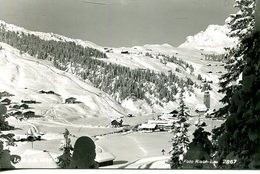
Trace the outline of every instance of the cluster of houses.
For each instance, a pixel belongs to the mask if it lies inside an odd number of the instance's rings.
[[[33,100],[23,100],[22,99],[21,104],[16,103],[12,103],[12,100],[9,98],[7,97],[11,97],[15,95],[9,93],[5,91],[4,92],[0,92],[0,104],[3,105],[7,106],[9,111],[5,116],[8,117],[8,116],[12,116],[16,117],[16,118],[21,120],[24,118],[37,118],[42,116],[36,115],[34,111],[28,110],[30,108],[28,104],[36,104],[37,102]]]
[[[17,117],[15,118],[22,120],[24,118],[28,119],[31,118],[39,118],[43,116],[37,115],[36,115],[34,111],[27,111],[23,112],[19,110],[18,111],[7,113],[11,116]]]
[[[160,131],[170,131],[174,128],[174,124],[178,121],[177,114],[178,116],[178,112],[177,110],[173,110],[173,111],[169,113],[165,113],[161,115],[159,115],[156,119],[150,120],[147,121],[149,122],[139,125],[138,127],[138,131],[144,131],[153,132],[157,130]]]
[[[29,109],[30,109],[29,105],[31,104],[35,104],[40,103],[34,100],[21,100],[21,103],[12,102],[12,101],[9,97],[15,96],[5,91],[4,92],[0,92],[0,104],[3,105],[7,106],[9,108],[9,112],[6,115],[6,117],[11,116],[13,116],[21,120],[24,118],[36,118],[41,117],[40,115],[36,115],[34,111],[28,110]],[[65,99],[65,104],[73,104],[80,103],[77,99],[73,97],[68,97],[70,98]],[[59,95],[52,91],[46,91],[42,90],[38,92],[41,94],[48,94]]]

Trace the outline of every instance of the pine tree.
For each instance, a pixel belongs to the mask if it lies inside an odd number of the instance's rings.
[[[231,30],[230,34],[228,35],[231,37],[238,37],[241,39],[245,38],[246,37],[253,32],[255,24],[254,16],[255,10],[255,0],[236,0],[234,7],[239,9],[239,11],[235,14],[230,15],[230,17],[226,19],[226,22],[229,27]]]
[[[189,143],[189,139],[187,134],[188,132],[188,127],[191,126],[187,123],[188,117],[185,111],[186,106],[184,102],[184,88],[182,88],[180,95],[180,104],[179,108],[178,119],[179,119],[175,125],[174,132],[173,130],[174,136],[172,140],[172,151],[171,149],[172,156],[170,160],[170,164],[172,169],[178,169],[183,168],[183,157],[187,151],[187,147]]]
[[[244,52],[243,47],[241,44],[241,40],[242,40],[253,32],[255,24],[255,19],[254,15],[255,11],[255,0],[237,0],[234,6],[240,10],[236,14],[232,14],[226,21],[227,26],[231,29],[229,36],[238,38],[239,42],[234,48],[227,49],[228,53],[226,54],[227,64],[225,67],[228,73],[223,74],[220,79],[220,84],[221,90],[218,92],[224,93],[225,97],[220,101],[226,105],[216,113],[218,117],[230,115],[228,111],[231,99],[234,93],[239,87],[236,82],[239,78],[239,77],[243,70],[245,63],[243,56]]]
[[[63,153],[62,155],[58,157],[58,163],[56,164],[62,168],[69,168],[71,161],[72,157],[71,156],[71,149],[72,151],[71,141],[69,137],[70,133],[69,133],[68,129],[65,128],[64,136],[65,142],[63,149]]]
[[[218,147],[217,152],[219,163],[219,167],[224,168],[260,168],[260,138],[259,134],[260,130],[260,88],[259,90],[260,82],[260,36],[259,32],[243,40],[241,45],[244,50],[244,59],[246,62],[243,72],[241,84],[239,88],[234,93],[231,99],[230,104],[229,110],[230,114],[226,121],[221,127],[221,132],[218,139]],[[236,163],[228,165],[224,161],[228,159],[237,159]]]
[[[200,124],[202,125],[198,125],[198,127],[193,134],[194,137],[192,141],[189,145],[189,148],[184,158],[184,160],[191,160],[195,162],[192,164],[184,163],[184,168],[188,168],[207,169],[212,169],[213,165],[208,162],[211,160],[212,144],[210,140],[208,138],[209,135],[211,135],[210,133],[205,131],[203,127],[207,125],[204,123]],[[208,161],[203,164],[195,161]]]
[[[7,121],[6,121],[4,116],[2,115],[6,114],[7,110],[7,109],[4,105],[0,105],[0,132],[3,131],[10,130],[14,128],[12,125],[11,127]]]

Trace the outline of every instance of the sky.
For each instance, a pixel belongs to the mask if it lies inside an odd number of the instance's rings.
[[[64,35],[72,38],[86,40],[90,41],[102,46],[118,47],[151,44],[162,44],[166,43],[177,46],[184,42],[187,36],[195,34],[206,29],[208,25],[213,24],[223,25],[225,20],[231,13],[235,13],[237,9],[233,8],[234,0],[0,0],[0,20],[20,26],[30,30],[47,32],[51,32]]]

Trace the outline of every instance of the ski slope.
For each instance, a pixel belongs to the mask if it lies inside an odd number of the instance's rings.
[[[81,125],[108,125],[112,119],[116,119],[125,115],[127,111],[109,96],[103,92],[93,87],[91,83],[82,81],[77,77],[72,74],[58,70],[52,66],[49,62],[38,60],[25,54],[24,55],[20,55],[19,51],[5,44],[1,43],[3,48],[0,52],[0,68],[1,74],[0,79],[1,83],[0,87],[0,91],[7,91],[15,95],[9,99],[11,99],[13,103],[21,103],[21,100],[34,100],[40,103],[30,105],[31,109],[38,115],[43,115],[45,118],[65,123]],[[65,104],[65,98],[74,97],[81,103],[73,104]],[[39,90],[49,91],[53,91],[59,95],[45,94],[40,94]]]

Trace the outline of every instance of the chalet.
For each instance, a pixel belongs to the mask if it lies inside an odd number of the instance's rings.
[[[32,100],[21,100],[22,103],[31,104],[36,104],[36,101]]]
[[[137,128],[140,130],[151,131],[152,132],[156,130],[158,126],[155,124],[142,124]]]
[[[206,104],[198,104],[195,108],[195,112],[200,113],[206,113],[208,109],[205,105]]]
[[[8,107],[11,107],[9,108],[19,109],[21,107],[19,105],[15,104]]]
[[[176,110],[174,110],[169,113],[170,114],[178,114],[178,111]]]
[[[19,109],[28,109],[29,107],[27,104],[23,103],[23,104],[19,106]]]
[[[157,128],[163,131],[167,130],[171,130],[173,128],[174,124],[177,120],[148,120],[148,124],[152,124],[150,125],[154,124],[157,125]]]
[[[129,51],[121,51],[121,54],[130,54]]]
[[[46,91],[42,90],[38,92],[41,94],[55,94],[55,92],[53,91]]]
[[[53,91],[47,91],[46,94],[55,94],[55,92]]]
[[[76,103],[76,98],[72,97],[68,98],[65,100],[65,103],[72,104]]]
[[[122,120],[118,121],[117,120],[113,120],[111,123],[112,127],[122,127],[123,120],[122,122]]]
[[[35,117],[35,112],[31,111],[26,111],[28,112],[24,112],[23,114],[25,118]]]
[[[133,115],[132,114],[128,114],[127,117],[133,117]]]
[[[169,114],[173,114],[171,115],[176,116],[178,115],[178,111],[176,110],[171,111]]]
[[[15,95],[9,93],[5,91],[4,92],[0,92],[0,97],[10,97]]]
[[[214,115],[215,111],[210,109],[211,110],[209,110],[203,115],[207,118],[212,118]]]
[[[165,121],[176,120],[177,118],[177,116],[178,115],[165,113],[163,114],[159,116],[158,115],[158,120],[161,121]]]
[[[46,92],[42,90],[40,91],[39,92],[39,93],[44,94]]]
[[[0,102],[0,104],[5,105],[10,105],[11,104],[11,100],[7,98],[6,98]]]
[[[10,115],[17,116],[22,116],[22,112],[21,111],[17,111],[13,113]]]

